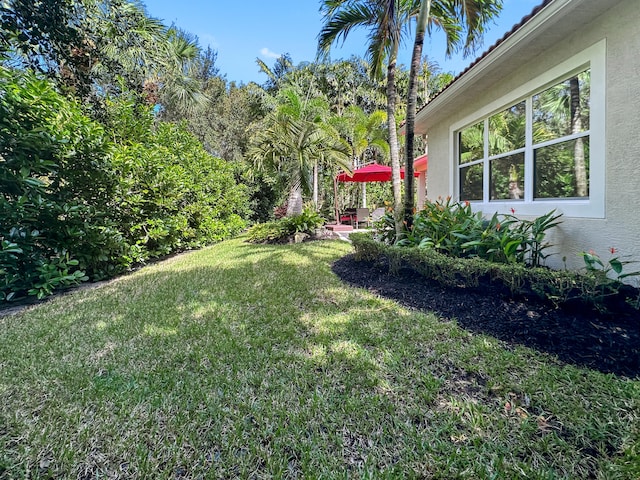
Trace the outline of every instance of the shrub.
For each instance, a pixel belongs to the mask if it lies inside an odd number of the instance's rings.
[[[275,221],[254,225],[247,233],[247,241],[251,243],[286,243],[294,234],[299,233],[312,234],[324,223],[324,219],[317,213],[310,209],[305,209],[301,214],[289,217],[285,217]]]
[[[88,265],[81,253],[106,240],[105,233],[88,222],[100,213],[97,208],[104,207],[112,191],[111,172],[107,159],[108,146],[101,127],[83,115],[79,106],[58,94],[50,83],[27,71],[14,72],[0,66],[0,217],[2,221],[0,225],[0,266],[4,279],[0,285],[0,298],[8,300],[30,294],[42,297],[56,289],[85,280],[84,270]]]
[[[518,263],[536,267],[541,265],[546,256],[545,251],[549,246],[544,240],[548,230],[558,224],[559,215],[552,211],[534,220],[521,220],[512,215],[493,215],[489,220],[485,220],[480,212],[474,213],[469,203],[453,202],[449,198],[435,202],[427,202],[422,210],[415,215],[412,227],[398,243],[399,246],[414,246],[433,249],[438,252],[454,257],[477,257],[500,263]],[[391,244],[396,237],[390,223],[394,219],[390,216],[377,226],[377,236]]]
[[[86,280],[109,277],[149,258],[222,240],[243,231],[249,203],[245,188],[236,183],[232,167],[223,160],[209,155],[183,124],[154,123],[152,111],[127,98],[106,102],[105,122],[107,129],[84,115],[80,106],[56,92],[52,84],[27,71],[15,72],[0,66],[0,250],[0,300],[13,300],[28,295],[45,296],[60,288]]]
[[[606,310],[614,298],[600,295],[603,279],[591,272],[556,271],[539,267],[531,267],[521,264],[504,264],[492,262],[478,257],[466,258],[451,257],[431,249],[388,245],[376,240],[370,233],[355,233],[349,236],[355,249],[355,260],[384,262],[392,274],[403,267],[409,267],[418,273],[447,287],[477,288],[492,285],[507,292],[513,297],[524,296],[548,302],[556,306],[561,306],[577,302],[588,305],[600,310]],[[617,300],[627,303],[636,309],[640,309],[638,291],[622,284],[617,280],[607,279],[616,283]]]
[[[281,242],[289,236],[290,234],[288,227],[282,220],[276,220],[275,221],[267,222],[254,225],[247,231],[247,241],[251,243],[277,243]]]
[[[227,162],[208,154],[194,136],[181,124],[160,123],[153,134],[143,142],[118,145],[114,152],[114,165],[120,174],[115,199],[117,219],[128,242],[141,248],[144,255],[153,257],[188,248],[194,248],[230,237],[246,227],[242,218],[248,214],[248,197],[243,187],[236,184],[232,168]]]

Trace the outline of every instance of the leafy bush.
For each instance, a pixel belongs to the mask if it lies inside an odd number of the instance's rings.
[[[263,243],[281,243],[282,241],[290,236],[290,232],[286,223],[281,220],[276,220],[270,222],[260,223],[253,226],[247,231],[247,241],[250,243],[254,243],[258,244]]]
[[[289,241],[290,238],[297,233],[311,234],[323,224],[324,220],[319,214],[310,209],[306,209],[299,215],[288,217],[284,217],[278,220],[254,225],[247,233],[247,241],[251,243],[281,243]]]
[[[283,218],[282,220],[291,234],[296,233],[312,233],[324,223],[324,219],[316,212],[310,209],[305,209],[301,214]]]
[[[106,157],[108,149],[102,128],[83,115],[79,106],[58,94],[50,83],[29,72],[13,72],[0,66],[0,201],[0,240],[2,244],[0,263],[4,279],[0,286],[2,299],[11,299],[30,294],[42,297],[57,288],[77,283],[86,279],[83,269],[87,266],[77,254],[85,250],[88,237],[104,239],[99,231],[86,224],[88,219],[96,215],[95,205],[104,205],[114,184],[109,181],[111,173]]]
[[[164,255],[173,251],[200,246],[227,238],[240,232],[246,226],[242,218],[248,214],[248,198],[243,187],[235,183],[232,167],[223,160],[209,155],[193,135],[181,124],[160,123],[154,132],[143,142],[118,145],[115,149],[113,157],[114,166],[120,174],[115,199],[117,220],[129,244],[138,246],[144,257]]]
[[[418,273],[447,287],[481,288],[489,284],[503,289],[512,296],[524,296],[538,299],[560,306],[575,303],[586,304],[601,310],[606,310],[611,302],[617,300],[627,303],[636,309],[640,309],[638,290],[622,284],[615,280],[617,298],[599,295],[602,285],[602,279],[588,271],[584,274],[579,272],[567,271],[555,271],[547,268],[533,267],[515,263],[509,264],[496,263],[477,257],[467,258],[451,257],[431,249],[388,245],[376,240],[370,233],[355,233],[349,236],[355,249],[355,260],[385,262],[393,274],[403,267],[409,267]]]
[[[45,296],[60,288],[92,278],[96,279],[109,277],[149,258],[222,240],[245,229],[244,217],[248,214],[248,197],[244,188],[236,183],[231,166],[223,160],[210,156],[182,124],[154,123],[151,110],[125,98],[116,102],[106,101],[105,121],[107,129],[84,115],[80,106],[60,95],[50,83],[27,71],[14,72],[0,66],[0,273],[0,300],[12,300],[28,295]]]
[[[624,260],[619,256],[615,254],[619,252],[616,248],[610,247],[611,258],[605,262],[596,252],[592,251],[579,253],[584,259],[586,273],[592,280],[592,287],[588,292],[593,298],[592,303],[599,304],[603,303],[607,298],[618,295],[623,285],[621,281],[626,278],[640,276],[640,271],[625,272],[625,266],[636,262]],[[628,302],[640,310],[640,293],[635,300],[629,298]]]
[[[519,219],[512,215],[494,215],[488,220],[483,218],[481,212],[474,213],[469,203],[452,202],[449,198],[435,202],[427,202],[422,210],[415,215],[412,227],[398,244],[400,246],[414,246],[433,249],[438,252],[454,257],[477,257],[500,263],[518,263],[539,267],[546,256],[545,250],[550,246],[544,242],[546,231],[558,224],[559,215],[552,211],[534,220]],[[392,217],[377,226],[378,235],[389,243],[396,238],[390,224]]]

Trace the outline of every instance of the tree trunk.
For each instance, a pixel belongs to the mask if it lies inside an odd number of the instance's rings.
[[[387,100],[387,110],[389,137],[389,142],[392,172],[392,185],[394,204],[394,213],[396,236],[396,242],[402,238],[403,232],[402,198],[401,199],[399,146],[398,144],[395,115],[396,99],[396,95],[395,78],[398,47],[396,43],[390,56],[387,71],[387,84],[386,88]]]
[[[318,166],[318,161],[316,160],[313,167],[313,201],[315,210],[318,211],[319,209],[319,184],[318,179],[319,175]]]
[[[413,163],[415,116],[416,118],[417,102],[418,78],[425,33],[428,20],[430,14],[431,0],[423,0],[417,21],[416,28],[416,33],[410,69],[405,130],[406,154],[405,177],[404,220],[407,229],[411,228],[413,223],[414,197],[414,176]]]
[[[301,214],[303,209],[302,189],[300,181],[295,181],[292,185],[289,192],[288,199],[286,216],[288,217]]]
[[[582,137],[575,140],[574,153],[574,168],[576,188],[576,195],[579,197],[588,197],[588,182],[586,168],[584,141]],[[583,129],[581,114],[579,81],[577,76],[570,79],[571,134],[580,133]]]

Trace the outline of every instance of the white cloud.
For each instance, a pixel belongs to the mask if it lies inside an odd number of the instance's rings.
[[[265,47],[260,50],[261,55],[270,58],[278,58],[282,55],[271,51],[271,50]]]
[[[211,47],[213,49],[217,49],[219,48],[219,44],[215,37],[213,35],[206,33],[202,34],[197,35],[200,45],[206,48],[207,45]]]

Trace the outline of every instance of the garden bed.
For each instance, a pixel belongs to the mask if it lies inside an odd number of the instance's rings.
[[[354,255],[349,255],[334,263],[333,270],[343,281],[369,290],[383,297],[391,298],[408,307],[433,312],[447,320],[456,320],[464,329],[493,336],[511,345],[522,345],[557,356],[560,361],[590,368],[603,372],[632,377],[640,377],[640,313],[634,308],[621,306],[615,315],[594,311],[585,307],[557,308],[547,303],[510,298],[505,289],[494,284],[481,285],[476,288],[466,288],[444,287],[405,267],[391,275],[387,266],[382,262],[356,261]]]

